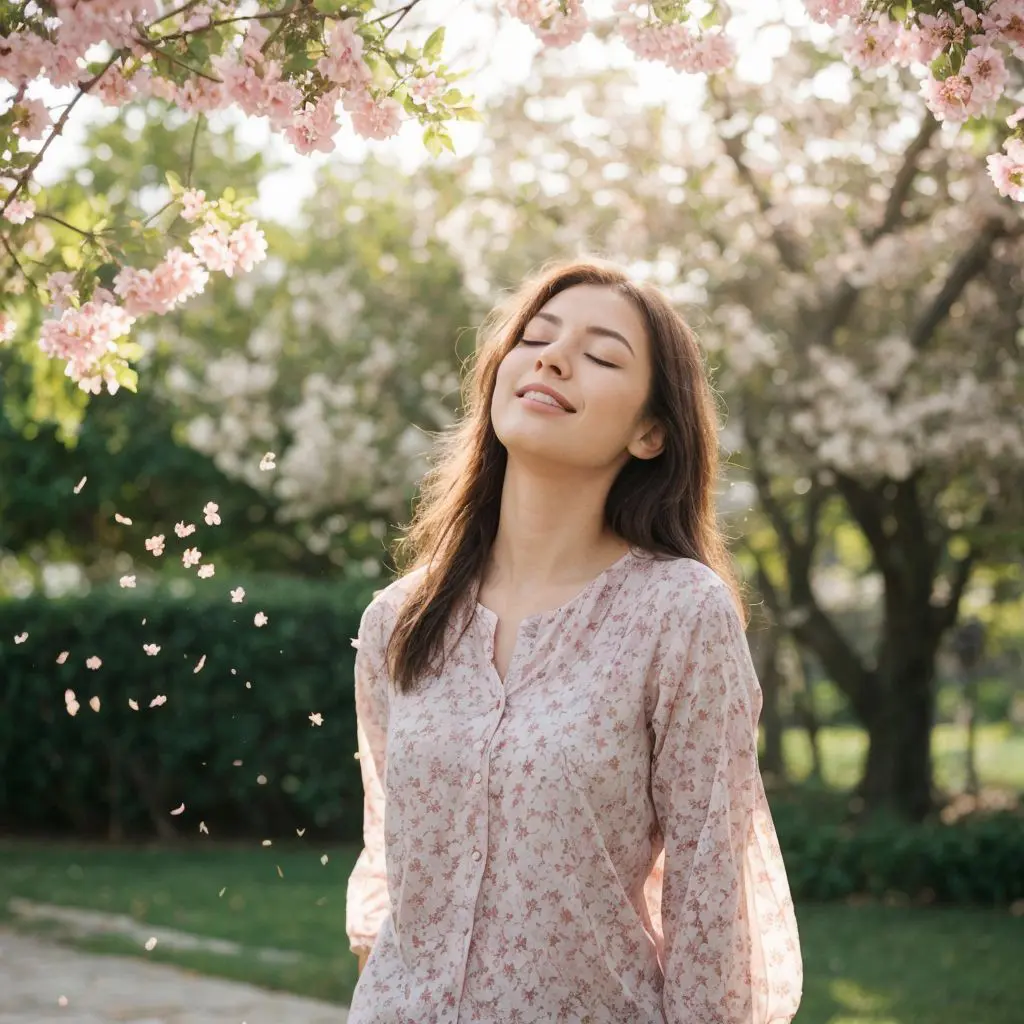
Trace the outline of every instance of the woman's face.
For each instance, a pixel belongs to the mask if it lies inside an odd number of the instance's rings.
[[[581,468],[619,468],[632,456],[651,459],[663,449],[662,427],[643,417],[652,374],[650,344],[641,314],[629,299],[610,287],[579,284],[555,295],[527,325],[522,340],[506,354],[499,367],[490,409],[494,431],[509,453]]]

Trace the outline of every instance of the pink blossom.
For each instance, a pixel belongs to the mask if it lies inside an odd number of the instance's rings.
[[[862,0],[805,0],[805,7],[810,17],[816,21],[833,26],[837,25],[843,17],[854,17],[860,14],[862,9]]]
[[[972,85],[969,79],[961,75],[952,75],[940,80],[930,76],[922,82],[921,91],[929,108],[937,119],[955,123],[964,121],[975,113],[972,101]]]
[[[106,106],[121,107],[134,98],[137,91],[136,86],[125,77],[121,69],[116,64],[109,67],[91,90],[92,94],[97,95]]]
[[[1000,52],[990,45],[983,44],[973,47],[967,54],[961,72],[965,76],[969,78],[972,84],[972,99],[982,104],[992,104],[1002,95],[1009,77],[1003,58]]]
[[[1024,46],[1024,4],[1019,0],[995,0],[981,16],[982,27],[990,36],[1003,39],[1018,46]]]
[[[988,172],[1001,195],[1006,196],[1017,202],[1024,202],[1024,139],[1008,139],[1004,145],[1005,153],[992,154],[987,159]]]
[[[235,264],[235,258],[230,247],[228,233],[224,223],[212,218],[191,234],[189,240],[199,259],[212,271],[224,271],[228,276],[232,276]]]
[[[365,42],[353,27],[354,19],[349,18],[337,23],[329,34],[326,43],[326,54],[317,62],[317,69],[328,80],[338,85],[365,88],[371,80],[371,73],[362,58]]]
[[[249,23],[241,50],[243,59],[252,64],[260,64],[263,59],[262,47],[270,36],[270,30],[257,21]]]
[[[1024,105],[1022,105],[1012,114],[1006,119],[1007,125],[1011,128],[1016,128],[1020,123],[1024,122]]]
[[[201,551],[194,547],[186,549],[183,553],[182,558],[182,563],[185,569],[197,565],[201,561],[202,555]]]
[[[22,224],[35,216],[35,203],[31,200],[26,200],[16,199],[9,202],[4,210],[4,217],[10,222],[14,224]]]
[[[77,381],[82,389],[96,393],[101,380],[106,382],[108,391],[112,394],[118,389],[111,365],[101,366],[101,361],[117,350],[116,339],[128,334],[136,319],[125,310],[112,303],[91,301],[76,309],[65,309],[59,319],[46,319],[41,326],[39,344],[42,351],[52,357],[67,360],[66,375]]]
[[[844,41],[844,51],[850,63],[863,70],[882,67],[891,62],[896,53],[900,25],[887,17],[881,17],[876,20],[857,23],[847,35]]]
[[[396,135],[401,125],[402,109],[399,103],[392,98],[386,98],[376,103],[368,93],[363,93],[351,107],[348,102],[350,94],[346,95],[344,100],[346,108],[350,110],[354,128],[362,137],[382,140]]]
[[[0,311],[0,344],[6,344],[12,340],[16,332],[16,324],[13,318],[7,313]]]
[[[152,553],[156,558],[163,554],[165,543],[165,535],[160,535],[155,535],[145,540],[145,546],[146,550]]]
[[[24,99],[16,106],[22,111],[15,121],[14,126],[14,132],[21,138],[28,141],[40,140],[51,123],[49,111],[45,104],[40,99]]]
[[[333,138],[339,128],[333,112],[339,95],[339,90],[332,90],[322,96],[314,107],[307,104],[295,114],[294,121],[285,131],[286,137],[300,154],[306,154],[314,151],[331,152],[335,149]]]
[[[181,217],[188,222],[193,222],[199,219],[204,213],[206,196],[204,190],[190,189],[185,190],[179,198],[182,206]]]
[[[195,256],[175,247],[168,251],[163,261],[151,271],[125,267],[115,276],[114,291],[121,297],[128,312],[135,316],[151,313],[163,314],[170,311],[179,303],[190,297],[203,291],[210,275]]]
[[[260,262],[266,257],[267,245],[264,233],[258,226],[256,221],[251,220],[244,223],[229,236],[229,247],[235,262],[240,269],[245,272],[251,271],[256,263]]]

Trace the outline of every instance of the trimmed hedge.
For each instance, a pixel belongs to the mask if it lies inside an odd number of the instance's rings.
[[[124,837],[195,836],[203,820],[212,837],[282,838],[299,829],[333,840],[361,841],[362,799],[352,687],[354,652],[351,643],[372,588],[279,581],[248,582],[246,603],[232,604],[224,586],[196,585],[188,596],[126,590],[61,601],[38,599],[0,604],[0,754],[4,784],[0,792],[0,827],[9,832]],[[836,796],[810,792],[772,795],[772,808],[795,898],[831,901],[858,894],[963,903],[1004,904],[1024,899],[1024,818],[1011,814],[916,826],[878,822],[855,828],[839,823]],[[80,707],[73,718],[65,709],[65,689],[73,689]],[[143,642],[162,646],[155,658],[144,654]],[[256,628],[252,617],[262,609],[270,621]],[[84,664],[92,654],[103,659],[96,672]],[[168,697],[164,706],[148,707],[157,694]],[[310,723],[313,711],[323,715],[322,727]],[[64,649],[71,653],[62,666],[55,659]],[[98,714],[88,704],[94,695],[101,701]],[[178,817],[169,813],[183,802],[186,810]],[[12,642],[22,631],[30,634],[22,644]]]
[[[198,585],[187,598],[125,589],[66,600],[31,599],[0,604],[0,738],[4,783],[0,797],[0,826],[12,831],[127,836],[193,834],[204,820],[212,835],[283,835],[298,828],[351,840],[361,835],[361,783],[356,759],[352,640],[372,591],[369,587],[333,586],[274,580],[251,583],[244,603],[231,603],[226,585]],[[73,689],[80,707],[73,718],[65,708],[65,690]],[[142,643],[160,644],[159,655],[147,656]],[[256,628],[253,615],[262,609],[269,624]],[[97,671],[85,667],[93,654],[103,660]],[[320,728],[309,720],[312,711],[324,716]],[[167,696],[163,706],[149,707],[157,695]],[[55,660],[64,650],[71,652],[63,666]],[[186,810],[178,817],[169,814],[184,801]],[[25,632],[29,638],[16,644],[12,637]],[[99,696],[99,714],[88,702]]]

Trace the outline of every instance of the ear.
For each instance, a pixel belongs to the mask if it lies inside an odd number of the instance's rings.
[[[641,427],[634,439],[627,447],[627,451],[636,458],[647,460],[652,459],[661,454],[665,445],[665,430],[662,424],[656,421],[646,421]]]

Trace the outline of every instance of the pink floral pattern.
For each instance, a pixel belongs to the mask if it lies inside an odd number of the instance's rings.
[[[418,576],[405,577],[378,594],[361,619],[355,686],[360,760],[365,796],[363,850],[348,883],[347,932],[353,949],[373,949],[355,990],[348,1024],[767,1024],[792,1020],[802,995],[802,959],[787,878],[757,764],[756,741],[761,695],[740,621],[721,578],[696,561],[628,553],[565,605],[522,622],[504,686],[493,666],[494,614],[469,595],[448,629],[454,646],[443,668],[411,695],[398,694],[384,669],[383,652],[398,607]]]

